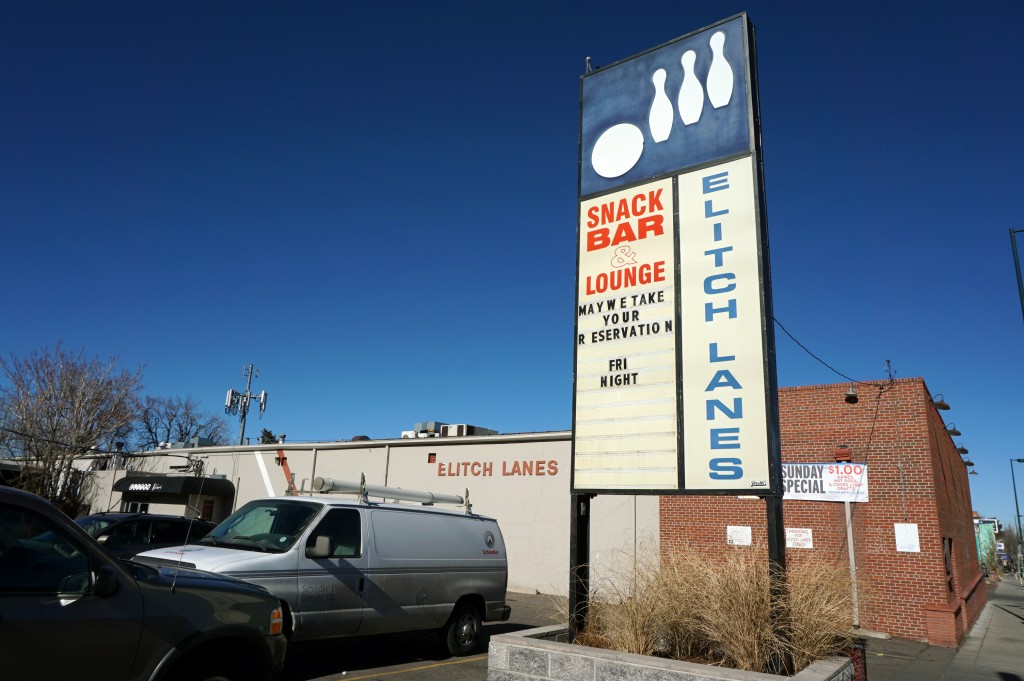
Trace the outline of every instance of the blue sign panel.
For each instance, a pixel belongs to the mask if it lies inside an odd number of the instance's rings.
[[[754,150],[751,116],[745,16],[740,15],[723,23],[673,41],[645,53],[588,74],[582,77],[582,101],[580,193],[581,197],[697,165]]]

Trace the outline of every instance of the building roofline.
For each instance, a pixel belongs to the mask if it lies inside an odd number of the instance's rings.
[[[285,452],[315,449],[364,449],[383,446],[397,448],[405,447],[444,446],[520,443],[570,440],[572,431],[546,431],[541,432],[449,437],[396,438],[392,439],[349,441],[324,441],[273,443],[267,444],[209,446],[192,448],[187,450],[192,457],[207,454],[256,453],[261,452],[276,453],[279,449]],[[137,457],[157,457],[169,454],[169,450],[162,449],[138,453],[133,455]],[[182,450],[174,450],[175,455]]]

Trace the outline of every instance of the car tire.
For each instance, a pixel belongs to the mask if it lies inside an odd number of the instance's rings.
[[[464,656],[473,653],[478,647],[481,641],[482,629],[481,617],[478,609],[470,603],[457,603],[443,631],[443,639],[449,653],[454,656]]]
[[[252,676],[244,666],[232,658],[223,655],[201,658],[184,673],[179,677],[180,681],[252,681]]]

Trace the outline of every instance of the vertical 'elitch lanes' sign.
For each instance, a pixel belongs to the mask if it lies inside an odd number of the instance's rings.
[[[777,493],[781,485],[777,440],[777,413],[771,327],[771,303],[760,172],[752,31],[744,13],[582,77],[572,487],[578,493]]]

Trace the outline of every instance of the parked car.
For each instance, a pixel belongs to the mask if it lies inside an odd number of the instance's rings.
[[[315,496],[290,496],[253,500],[240,508],[194,545],[156,550],[140,554],[135,560],[158,565],[185,565],[237,577],[266,587],[283,601],[288,637],[293,641],[412,631],[437,631],[451,655],[466,655],[476,650],[481,640],[481,621],[505,621],[511,613],[506,603],[507,555],[497,520],[472,513],[464,498],[317,478],[313,486],[319,490],[360,491],[360,500]],[[461,504],[462,510],[435,508],[434,502]],[[369,502],[368,495],[386,497],[387,503]],[[432,505],[394,503],[398,500],[418,500]]]
[[[141,513],[105,512],[79,518],[74,521],[101,543],[112,554],[120,558],[130,558],[141,552],[157,548],[193,543],[204,536],[214,527],[215,523],[200,519],[178,516]]]
[[[176,567],[156,568],[117,559],[49,502],[27,492],[0,486],[0,673],[4,679],[126,681],[270,681],[282,673],[286,646],[279,600],[261,587],[224,576]]]

